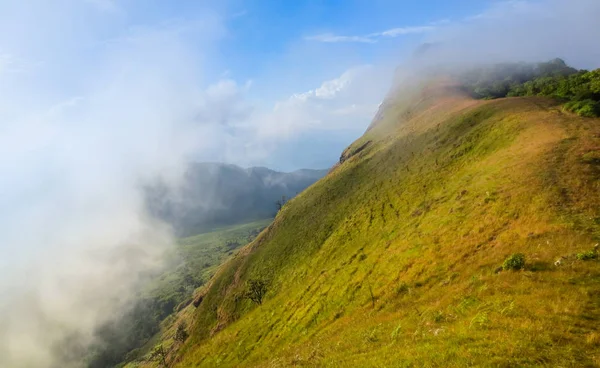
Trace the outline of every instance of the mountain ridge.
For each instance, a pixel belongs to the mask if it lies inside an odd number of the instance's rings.
[[[555,100],[536,97],[475,101],[448,88],[432,95],[427,88],[408,105],[392,105],[383,120],[350,146],[349,150],[374,142],[350,156],[322,180],[285,205],[272,225],[219,271],[194,314],[193,336],[181,349],[179,366],[284,366],[288,365],[405,366],[425,364],[459,366],[466,364],[503,364],[532,365],[540,359],[555,362],[592,362],[599,350],[594,342],[598,333],[592,325],[578,325],[582,333],[562,332],[564,337],[554,336],[551,327],[567,318],[547,309],[568,295],[572,316],[565,321],[571,326],[581,314],[599,315],[599,306],[563,279],[592,273],[587,293],[600,293],[600,278],[597,263],[575,261],[572,255],[592,248],[599,235],[597,197],[580,198],[597,186],[597,167],[580,160],[581,154],[561,154],[555,150],[592,150],[600,137],[597,121],[563,113]],[[262,279],[270,286],[261,305],[239,298],[250,280]],[[528,264],[525,272],[495,272],[507,256],[524,251]],[[539,296],[546,318],[540,321],[528,312]],[[585,232],[571,230],[561,208],[565,207]],[[577,201],[555,200],[563,185]],[[556,291],[542,286],[545,278],[555,274]],[[554,260],[565,256],[570,266],[552,269]],[[547,170],[544,163],[564,160],[556,170]],[[572,172],[573,181],[564,175],[577,167],[580,171]],[[574,347],[585,346],[589,353],[582,353]],[[404,351],[393,347],[400,343],[408,347]],[[552,342],[566,339],[563,348]],[[509,341],[494,331],[510,335]],[[448,284],[453,292],[443,291]]]

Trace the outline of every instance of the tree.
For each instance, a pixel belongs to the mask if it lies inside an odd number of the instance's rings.
[[[182,343],[186,340],[189,335],[188,334],[186,330],[186,324],[183,320],[178,326],[175,335],[174,339],[179,342]]]
[[[245,290],[244,296],[249,299],[253,302],[259,305],[262,304],[263,298],[267,291],[267,285],[265,281],[258,279],[252,279],[247,282],[246,292]]]
[[[157,361],[162,367],[167,368],[168,366],[166,360],[166,356],[167,354],[162,344],[155,347],[154,348],[150,356],[150,360],[155,361]]]
[[[281,211],[282,207],[284,206],[287,201],[287,198],[284,194],[281,199],[280,199],[275,202],[277,206],[278,209],[277,210],[278,212]]]

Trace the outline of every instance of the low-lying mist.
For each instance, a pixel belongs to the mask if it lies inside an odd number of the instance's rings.
[[[143,189],[148,182],[159,180],[176,189],[188,161],[210,141],[210,130],[196,117],[210,113],[203,104],[206,95],[196,87],[201,79],[201,59],[185,40],[186,31],[205,32],[206,48],[220,31],[218,25],[208,18],[197,24],[169,24],[153,29],[132,29],[124,36],[109,39],[102,45],[93,45],[101,50],[84,69],[66,73],[64,67],[48,64],[65,62],[59,55],[61,40],[79,42],[78,35],[55,35],[47,40],[60,43],[55,50],[43,50],[29,37],[22,39],[21,54],[46,60],[38,65],[13,58],[0,71],[1,162],[0,263],[0,367],[82,367],[86,347],[94,341],[97,327],[120,316],[130,307],[135,289],[148,276],[161,269],[163,252],[172,246],[174,238],[170,228],[147,213]],[[77,6],[69,2],[54,4],[71,17],[82,16],[80,12],[69,10]],[[36,16],[22,21],[34,23],[45,18],[46,4],[40,2]],[[69,65],[74,68],[84,68],[80,60]]]

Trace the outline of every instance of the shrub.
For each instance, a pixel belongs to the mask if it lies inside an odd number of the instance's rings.
[[[158,362],[159,366],[161,366],[165,368],[168,367],[166,360],[167,354],[167,353],[162,344],[161,344],[154,347],[150,355],[150,360],[153,361]]]
[[[519,270],[525,267],[525,257],[523,254],[519,253],[515,253],[508,257],[504,262],[502,268],[505,270]]]
[[[244,296],[249,299],[253,302],[259,305],[262,304],[263,298],[267,291],[267,285],[265,281],[257,279],[252,279],[247,282],[246,292],[245,290]]]
[[[579,101],[573,101],[567,102],[564,106],[564,110],[572,112],[585,117],[595,117],[600,116],[600,103],[596,101],[589,99]]]
[[[182,343],[187,339],[188,335],[186,328],[187,327],[185,322],[181,322],[178,326],[176,331],[174,339],[177,341]]]
[[[491,99],[503,97],[530,96],[545,96],[557,98],[566,102],[563,109],[585,117],[600,117],[600,69],[592,71],[578,70],[568,66],[562,59],[555,59],[548,62],[533,64],[512,63],[498,64],[473,70],[462,76],[463,88],[475,98],[484,99]]]
[[[577,254],[577,259],[583,261],[595,259],[597,258],[597,254],[595,251],[591,250],[589,251],[588,251],[580,253]]]

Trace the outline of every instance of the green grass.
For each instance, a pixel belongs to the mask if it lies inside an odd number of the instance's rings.
[[[189,237],[179,240],[176,248],[169,256],[172,266],[170,271],[166,272],[147,286],[143,293],[150,296],[167,297],[174,294],[182,294],[190,296],[194,289],[206,283],[214,273],[216,269],[226,258],[230,256],[241,246],[246,244],[255,238],[261,230],[273,220],[267,219],[240,225],[236,225],[213,229],[212,231]],[[182,301],[180,296],[177,300]]]
[[[170,363],[178,367],[309,366],[409,367],[414,366],[592,366],[600,364],[600,267],[596,260],[581,262],[574,255],[590,249],[600,238],[600,168],[595,160],[585,159],[600,148],[600,121],[562,113],[559,104],[544,98],[515,98],[476,102],[438,86],[435,93],[415,94],[414,103],[389,104],[382,120],[349,148],[343,164],[287,204],[265,232],[225,263],[203,290],[204,298],[198,308],[189,312],[190,338],[170,355]],[[248,279],[265,280],[268,290],[261,306],[243,298]],[[523,272],[495,272],[511,254],[523,253],[527,261]],[[554,261],[565,256],[560,266],[554,266]],[[357,151],[367,141],[373,142]]]
[[[140,336],[133,333],[138,330],[159,331],[149,342],[140,340],[137,344],[145,344],[143,348],[129,353],[127,361],[142,357],[158,342],[170,338],[174,335],[173,326],[182,320],[181,316],[175,316],[174,311],[181,311],[185,315],[185,309],[191,302],[195,289],[205,284],[214,274],[218,266],[226,259],[232,255],[241,247],[254,239],[273,219],[267,219],[244,224],[218,228],[208,232],[178,240],[176,247],[168,254],[167,269],[163,273],[153,278],[136,297],[144,307],[134,314],[132,322],[127,325],[132,336]],[[106,350],[110,350],[112,346],[107,344]],[[119,341],[109,341],[118,345]],[[113,348],[118,349],[119,345]]]

